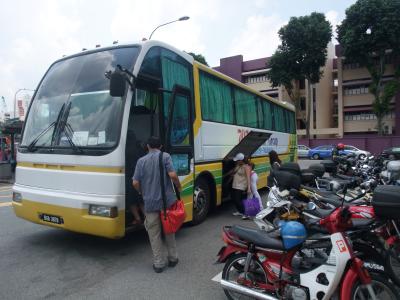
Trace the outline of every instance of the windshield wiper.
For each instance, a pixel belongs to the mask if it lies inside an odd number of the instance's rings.
[[[27,147],[28,151],[31,152],[35,151],[36,149],[35,145],[44,134],[48,132],[51,128],[55,126],[56,122],[53,122],[39,134]]]
[[[69,102],[66,109],[65,108],[65,113],[63,119],[63,121],[60,126],[60,130],[59,130],[58,134],[60,137],[62,133],[64,133],[68,141],[75,152],[83,153],[83,149],[79,146],[74,143],[73,138],[73,133],[74,131],[71,126],[67,121],[71,106],[71,102]]]
[[[67,139],[71,146],[74,150],[76,152],[82,153],[84,152],[82,148],[74,143],[73,140],[73,132],[74,132],[71,126],[68,122],[65,122],[65,124],[63,132],[64,132]]]
[[[65,107],[65,103],[64,102],[58,114],[56,121],[53,122],[46,128],[29,144],[27,148],[29,152],[32,152],[36,150],[35,144],[36,146],[36,144],[44,134],[48,132],[51,128],[56,127],[56,126],[60,119]],[[52,137],[51,141],[51,145],[54,138],[54,131]]]

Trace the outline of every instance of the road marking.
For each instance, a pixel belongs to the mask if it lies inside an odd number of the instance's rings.
[[[222,278],[222,272],[219,273],[211,279],[212,281],[217,282],[219,283]]]
[[[12,202],[2,202],[4,203],[0,203],[0,207],[5,207],[12,206]]]

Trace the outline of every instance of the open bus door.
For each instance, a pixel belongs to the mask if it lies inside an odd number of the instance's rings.
[[[192,219],[193,183],[194,178],[193,165],[193,117],[193,103],[190,89],[176,84],[173,87],[168,109],[168,115],[164,139],[164,150],[170,154],[173,162],[174,167],[179,177],[182,187],[181,199],[184,201],[187,219]]]
[[[243,153],[245,157],[249,158],[269,139],[272,134],[270,133],[260,132],[254,131],[250,131],[236,146],[232,148],[224,158],[223,163],[223,175],[224,175],[234,168],[235,164],[232,159],[233,159],[235,155],[239,153]],[[223,176],[222,185],[222,198],[228,197],[231,187],[229,178]]]

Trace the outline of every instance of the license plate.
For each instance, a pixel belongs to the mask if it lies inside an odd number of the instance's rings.
[[[39,218],[43,221],[56,224],[62,224],[64,223],[62,218],[58,216],[51,215],[45,214],[39,214]]]

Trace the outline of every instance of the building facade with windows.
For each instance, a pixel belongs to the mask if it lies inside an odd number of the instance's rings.
[[[369,91],[369,86],[372,82],[371,77],[367,69],[356,63],[346,63],[345,58],[341,54],[341,49],[340,45],[336,45],[335,49],[336,57],[333,64],[337,66],[334,70],[338,84],[338,91],[337,96],[338,102],[342,109],[340,125],[341,132],[346,135],[373,134],[377,132],[377,120],[372,108],[374,100],[374,96]],[[400,94],[399,94],[391,100],[390,107],[391,111],[383,118],[383,125],[384,133],[388,135],[400,134]],[[394,78],[395,64],[389,52],[386,61],[383,83]]]
[[[362,68],[357,64],[346,63],[340,52],[340,46],[329,44],[326,65],[322,68],[323,74],[320,82],[311,87],[311,92],[308,91],[308,85],[306,80],[295,82],[295,86],[300,96],[300,101],[296,106],[297,135],[305,136],[305,122],[308,104],[311,103],[311,124],[310,132],[313,137],[339,137],[355,135],[368,135],[377,133],[377,121],[372,109],[374,98],[369,92],[369,86],[371,82],[371,77],[366,68]],[[269,56],[244,62],[242,54],[220,59],[220,65],[214,69],[244,83],[261,92],[282,101],[291,102],[283,87],[272,87],[266,76],[268,69]],[[400,134],[400,93],[391,101],[391,111],[383,120],[385,134]],[[394,77],[394,62],[388,57],[384,82]],[[308,101],[309,94],[312,101]]]

